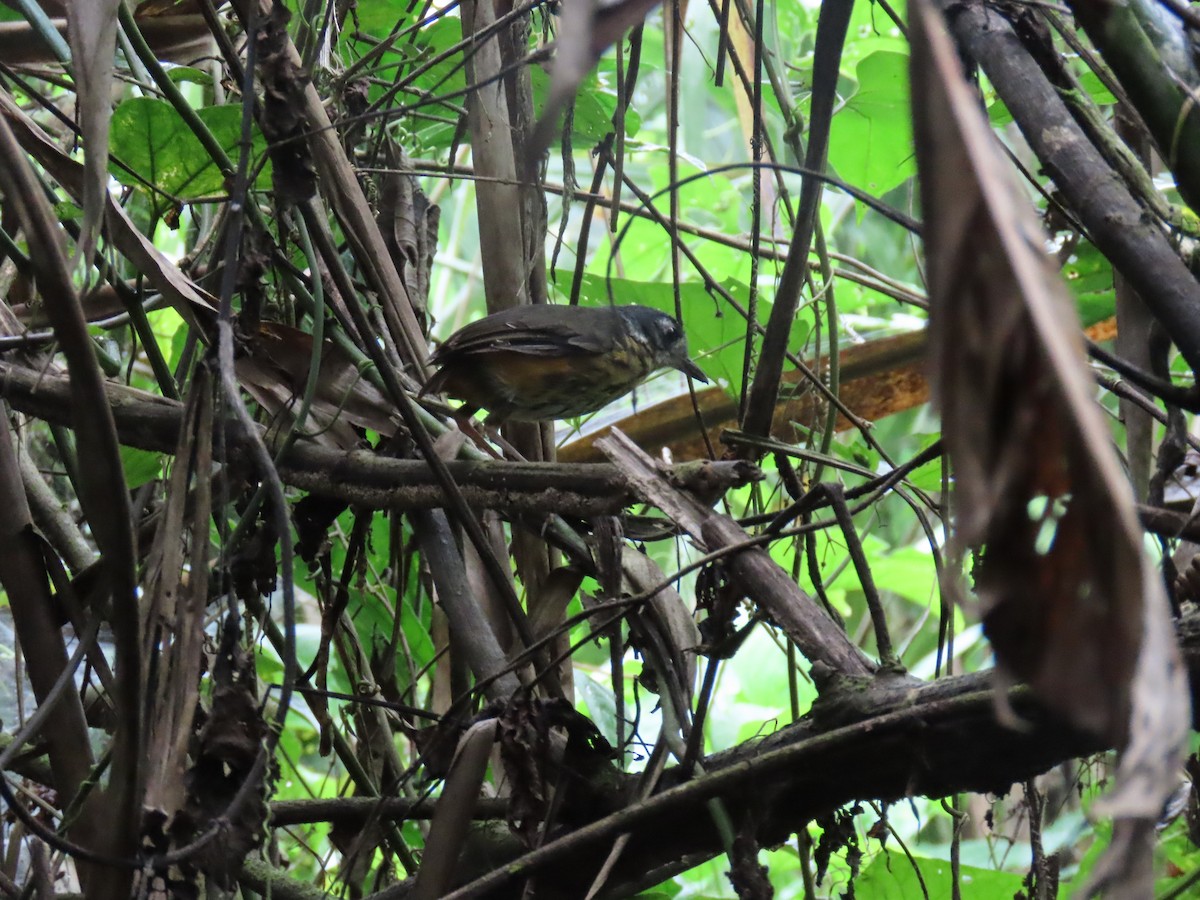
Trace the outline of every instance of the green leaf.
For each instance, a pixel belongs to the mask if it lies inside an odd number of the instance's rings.
[[[1014,120],[1006,105],[998,99],[989,106],[987,110],[989,120],[993,126],[1000,128],[1013,122]]]
[[[848,29],[848,36],[842,56],[843,66],[848,67],[881,50],[907,53],[908,41],[888,15],[873,0],[856,0]],[[890,6],[901,20],[906,18],[906,1],[896,0]],[[808,25],[806,29],[808,37],[811,41],[815,33],[815,25]]]
[[[740,709],[744,705],[755,705],[761,708],[771,707],[770,715],[760,717],[758,721],[780,715],[790,707],[790,687],[787,675],[787,655],[771,638],[766,628],[760,625],[751,631],[740,651],[725,663],[721,679],[735,681],[735,690],[728,694],[734,716],[744,722],[755,720],[751,714]],[[800,678],[797,685],[799,709],[807,709],[816,698],[817,692],[811,681]]]
[[[381,39],[386,37],[401,23],[407,24],[411,17],[413,9],[421,9],[425,7],[416,7],[407,0],[358,0],[353,11],[353,15],[358,24],[358,30],[364,34],[368,34]]]
[[[952,893],[951,868],[949,862],[916,857],[910,862],[902,853],[892,852],[878,855],[855,882],[855,895],[861,900],[909,900],[914,897],[922,897],[922,878],[930,900],[950,900]],[[963,896],[978,900],[1011,900],[1023,887],[1023,875],[962,866],[960,870],[960,882]]]
[[[914,471],[905,479],[905,483],[919,489],[930,492],[936,492],[941,490],[943,486],[943,459],[937,458],[925,464]],[[940,432],[921,436],[919,449],[923,451],[940,438]]]
[[[164,458],[162,454],[128,446],[120,446],[120,456],[125,476],[126,485],[130,489],[135,489],[161,476]]]
[[[77,220],[82,219],[82,208],[76,204],[69,200],[63,200],[56,203],[54,207],[55,213],[60,221]]]
[[[909,106],[908,55],[889,51],[878,51],[864,58],[857,67],[858,90],[834,116],[830,138],[829,160],[842,178],[876,196],[882,196],[916,173]]]
[[[913,546],[889,549],[885,543],[872,535],[865,535],[862,539],[863,548],[870,562],[872,576],[878,589],[900,596],[922,608],[928,607],[937,596],[936,572],[930,554]],[[833,582],[831,586],[856,592],[861,590],[858,574],[852,566],[847,566]]]
[[[295,630],[296,658],[302,672],[311,664],[319,651],[321,640],[321,625],[314,623],[297,623]],[[264,683],[277,684],[283,671],[283,664],[274,647],[266,641],[259,643],[256,664],[258,675]],[[344,693],[353,693],[356,686],[351,683],[336,652],[331,652],[327,669],[329,690]],[[298,601],[316,604],[311,595],[299,594]],[[329,702],[331,710],[346,702],[331,698]]]
[[[1062,269],[1062,274],[1075,297],[1082,323],[1085,328],[1115,314],[1115,294],[1112,264],[1089,242],[1081,242],[1069,261]]]
[[[431,125],[426,118],[410,120],[418,140],[425,150],[445,149],[451,144],[464,99],[462,93],[466,87],[465,69],[460,55],[451,54],[416,77],[408,88],[389,101],[387,108],[394,109],[399,105],[408,105],[423,116],[434,117]],[[439,57],[462,41],[461,24],[457,17],[444,16],[422,28],[419,33],[398,43],[395,48],[384,53],[372,71],[373,78],[384,83],[372,83],[368,90],[368,101],[373,104],[381,100],[392,82],[399,80],[408,73]],[[363,43],[355,43],[352,55],[359,56],[369,48]],[[445,104],[436,102],[434,98],[443,96],[449,97]],[[380,36],[391,30],[389,25]]]
[[[572,121],[572,134],[577,139],[593,143],[600,142],[613,128],[612,120],[617,107],[617,93],[593,71],[583,80],[577,91]],[[534,66],[531,70],[531,78],[534,94],[534,109],[543,109],[551,78],[543,69]],[[625,114],[625,131],[627,136],[633,137],[641,127],[641,116],[630,107]]]
[[[1085,68],[1078,76],[1081,87],[1089,93],[1092,99],[1097,105],[1104,106],[1116,104],[1116,98],[1096,73],[1089,68]]]
[[[173,330],[170,339],[169,347],[163,348],[166,355],[169,366],[173,372],[182,360],[183,354],[186,344],[189,330],[189,326],[181,320],[181,324]]]
[[[574,672],[574,684],[579,697],[586,706],[585,712],[605,738],[615,746],[617,738],[616,719],[616,705],[611,686],[601,684],[590,675],[576,668]]]
[[[1173,890],[1200,867],[1200,848],[1191,842],[1186,816],[1178,815],[1161,833],[1155,850],[1156,888],[1156,896],[1164,896],[1169,891]]]
[[[224,176],[175,108],[165,100],[143,97],[124,101],[113,113],[110,135],[110,153],[131,169],[141,180],[114,164],[110,166],[111,173],[118,182],[131,186],[142,186],[145,181],[171,196],[185,201],[224,196],[227,192]],[[238,105],[222,105],[196,110],[199,117],[232,160],[240,154],[242,108]],[[259,158],[265,151],[265,138],[254,128],[252,160]]]
[[[420,669],[432,661],[436,652],[433,644],[427,603],[425,616],[418,615],[406,597],[399,597],[397,605],[397,613],[400,617],[402,636],[397,651],[400,657],[396,669],[396,688],[402,692],[409,689],[411,682],[411,672],[403,661],[406,657],[411,663],[414,671]],[[350,610],[361,640],[365,645],[381,648],[389,644],[393,625],[391,615],[371,595],[356,588],[350,588],[351,602]]]
[[[1177,888],[1183,880],[1200,866],[1200,850],[1189,839],[1186,817],[1180,816],[1174,820],[1159,834],[1155,848],[1155,896],[1162,896]],[[1084,855],[1076,872],[1068,883],[1074,889],[1087,882],[1100,858],[1110,845],[1112,836],[1112,823],[1108,820],[1102,820],[1095,825],[1095,839]],[[1190,892],[1182,896],[1195,896]]]
[[[175,66],[168,69],[167,73],[170,80],[177,83],[184,82],[199,84],[205,86],[213,85],[213,79],[211,74],[195,67],[187,66]]]

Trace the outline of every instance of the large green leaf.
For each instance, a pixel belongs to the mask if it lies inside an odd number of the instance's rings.
[[[598,142],[612,130],[612,120],[618,102],[615,90],[599,78],[596,71],[592,71],[584,79],[577,92],[572,119],[572,132],[577,139],[594,143]],[[542,110],[549,87],[550,77],[544,70],[534,67],[531,72],[535,109]],[[641,124],[641,116],[630,107],[625,114],[625,131],[628,136],[635,136]]]
[[[832,166],[842,178],[876,196],[882,196],[915,174],[906,55],[889,51],[878,51],[862,59],[855,71],[859,89],[834,116],[830,138],[829,158]]]
[[[1112,264],[1090,243],[1085,241],[1080,243],[1069,261],[1062,269],[1063,276],[1076,299],[1082,324],[1087,327],[1115,314],[1115,293]]]
[[[883,591],[900,596],[921,608],[929,607],[937,596],[937,578],[930,554],[917,546],[898,547],[889,549],[885,542],[869,534],[862,538],[863,547],[870,561],[873,580]],[[829,587],[853,591],[861,596],[860,580],[856,571],[852,566],[846,566]]]
[[[413,10],[426,8],[412,4],[406,0],[358,0],[352,11],[353,20],[357,22],[360,32],[380,38],[388,36],[399,23],[407,23],[411,19]]]
[[[908,41],[890,17],[872,0],[855,0],[842,58],[842,65],[846,70],[873,53],[883,50],[907,53]],[[890,7],[902,21],[907,17],[907,3],[902,0],[893,0]],[[807,36],[811,41],[815,35],[815,27],[810,25],[807,30]]]
[[[147,183],[170,196],[184,201],[221,197],[227,193],[224,176],[177,110],[168,101],[144,97],[130,99],[119,105],[113,113],[110,135],[110,154],[130,169],[134,174],[115,164],[110,164],[111,173],[120,183],[132,186],[143,186]],[[240,105],[223,105],[197,109],[198,116],[230,158],[236,160],[240,152],[242,110]],[[252,161],[260,158],[265,149],[265,140],[256,127],[253,132]]]
[[[161,477],[164,458],[163,454],[123,445],[119,452],[125,476],[127,487],[132,490],[140,487],[150,481]]]
[[[1086,68],[1078,74],[1080,86],[1090,94],[1093,101],[1098,105],[1105,106],[1112,105],[1117,102],[1116,98],[1096,73]]]
[[[861,900],[907,900],[911,898],[927,896],[930,900],[950,900],[952,893],[951,868],[949,862],[915,857],[911,862],[901,853],[891,852],[878,855],[855,882],[855,895]],[[1023,875],[962,866],[960,870],[960,882],[963,896],[978,900],[1010,900],[1023,889]],[[922,892],[922,880],[927,893]]]
[[[405,116],[400,119],[416,135],[418,147],[409,149],[418,152],[448,147],[452,141],[460,108],[466,103],[463,93],[466,87],[465,71],[460,54],[450,54],[411,81],[406,90],[391,95],[385,108],[394,110],[398,107],[407,106],[420,113],[422,118]],[[417,33],[396,41],[371,66],[367,100],[373,105],[391,92],[393,83],[409,78],[411,72],[440,57],[462,41],[461,23],[456,16],[445,15],[423,26]],[[378,39],[385,38],[404,14],[403,5],[379,0],[366,8],[360,3],[358,13],[361,29],[344,33],[340,46],[346,59],[357,59],[375,47],[374,40],[359,40],[360,35],[369,34]],[[449,97],[445,104],[437,102],[435,97]]]

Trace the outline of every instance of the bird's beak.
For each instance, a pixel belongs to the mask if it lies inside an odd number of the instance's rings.
[[[689,358],[683,357],[674,367],[688,375],[692,378],[702,383],[707,384],[709,380],[697,364]]]

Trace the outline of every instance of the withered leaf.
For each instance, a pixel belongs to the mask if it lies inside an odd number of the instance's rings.
[[[943,436],[955,468],[955,546],[983,549],[975,586],[985,608],[985,627],[1002,668],[1031,684],[1043,702],[1076,726],[1103,735],[1122,751],[1115,790],[1094,809],[1115,816],[1114,838],[1084,894],[1104,887],[1117,897],[1152,894],[1151,834],[1163,804],[1174,788],[1191,713],[1161,580],[1144,555],[1131,497],[1087,377],[1079,325],[1070,297],[1044,251],[1044,237],[967,84],[941,18],[928,0],[911,3],[914,132],[926,227],[934,392],[943,413]]]

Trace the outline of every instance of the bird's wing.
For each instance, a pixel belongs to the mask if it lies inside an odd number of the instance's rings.
[[[440,346],[434,356],[434,362],[443,361],[451,356],[466,353],[507,352],[535,355],[569,352],[598,353],[608,350],[615,326],[615,312],[608,309],[580,309],[573,311],[569,324],[561,321],[557,308],[550,306],[524,306],[492,315],[463,327]]]

